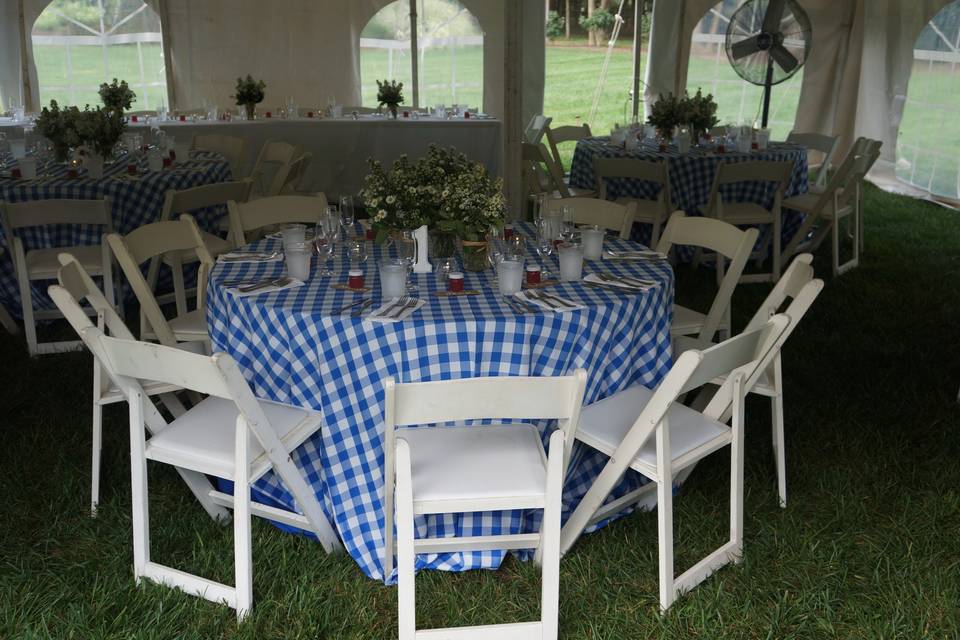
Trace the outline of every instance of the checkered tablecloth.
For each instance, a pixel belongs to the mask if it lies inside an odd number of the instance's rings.
[[[675,206],[690,215],[701,215],[697,208],[708,202],[718,164],[754,161],[791,161],[794,166],[786,193],[787,198],[807,192],[808,186],[807,149],[800,145],[785,143],[774,143],[766,150],[747,153],[730,152],[722,154],[696,149],[687,154],[681,154],[672,146],[664,153],[651,146],[641,145],[632,150],[610,144],[610,137],[595,137],[578,141],[572,162],[570,176],[570,186],[593,189],[597,186],[592,162],[595,157],[626,158],[667,162],[672,198]],[[720,190],[725,202],[754,202],[767,207],[772,205],[775,191],[769,183],[745,182],[721,186]],[[659,194],[659,187],[652,183],[631,179],[607,179],[607,196],[610,200],[625,197],[656,199]],[[783,211],[782,246],[787,244],[803,223],[803,215],[795,211]],[[650,242],[651,225],[636,223],[631,237],[637,242]]]
[[[126,158],[105,166],[104,177],[99,180],[90,179],[82,172],[78,178],[68,178],[66,165],[59,164],[38,172],[38,180],[14,180],[8,177],[0,177],[0,201],[13,202],[47,199],[110,199],[114,230],[123,235],[144,224],[156,221],[160,218],[165,192],[171,189],[179,190],[232,179],[229,164],[219,155],[208,152],[191,152],[191,158],[161,172],[148,172],[143,160],[142,175],[134,179],[128,179]],[[26,250],[100,244],[103,227],[84,225],[48,225],[21,229],[16,232],[24,242]],[[20,297],[10,249],[6,238],[0,228],[0,302],[13,314],[20,316]],[[226,210],[222,207],[195,213],[199,224],[208,231],[216,231],[217,223]],[[34,281],[31,286],[35,308],[52,308],[52,303],[46,295],[46,289],[50,282]]]
[[[206,317],[215,350],[228,352],[236,359],[257,396],[321,411],[325,418],[324,428],[296,450],[295,461],[308,478],[349,553],[369,577],[394,579],[382,574],[383,526],[383,380],[388,376],[407,382],[486,376],[562,375],[583,367],[589,374],[585,403],[597,401],[635,383],[655,385],[668,372],[674,279],[669,263],[660,262],[586,261],[585,274],[597,269],[654,278],[660,286],[639,295],[624,295],[575,283],[557,284],[551,291],[587,306],[571,313],[516,315],[498,294],[492,272],[466,273],[465,288],[480,290],[480,296],[434,297],[438,284],[433,274],[412,276],[426,305],[403,323],[378,324],[331,313],[360,295],[332,288],[332,282],[346,282],[346,265],[339,261],[333,279],[315,277],[302,287],[251,297],[236,298],[219,283],[280,275],[284,264],[218,264],[212,272]],[[538,530],[540,511],[439,515],[417,519],[418,535],[474,535]],[[564,491],[564,519],[574,510],[607,458],[586,447],[576,447]],[[420,556],[417,566],[453,570],[498,566],[504,554],[496,551]],[[290,506],[291,498],[273,473],[257,482],[257,493]],[[373,301],[382,298],[375,266],[382,250],[375,248],[365,270]],[[639,474],[628,473],[615,496],[644,483]],[[608,247],[637,247],[632,242],[608,240]],[[555,256],[547,264],[554,273],[559,270]]]

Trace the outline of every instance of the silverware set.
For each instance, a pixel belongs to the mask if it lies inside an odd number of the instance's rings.
[[[528,290],[523,294],[529,299],[538,301],[552,310],[577,309],[577,305],[545,291],[539,290]]]
[[[389,305],[370,317],[389,319],[399,319],[407,310],[416,306],[418,300],[407,296],[403,296],[390,303]]]
[[[237,290],[242,293],[250,293],[264,289],[274,287],[284,287],[291,283],[292,279],[286,275],[278,278],[265,280],[253,283],[246,284],[236,283],[224,283],[224,286],[236,286]]]
[[[274,251],[270,253],[250,251],[250,252],[233,251],[228,254],[224,254],[219,257],[222,262],[243,261],[265,261],[272,260],[281,255],[281,251]]]
[[[604,288],[621,292],[639,292],[657,285],[655,281],[647,279],[627,276],[614,276],[596,271],[594,275],[606,284],[591,282],[585,282],[586,285],[591,287]]]

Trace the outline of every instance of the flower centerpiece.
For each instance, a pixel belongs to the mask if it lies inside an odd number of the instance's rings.
[[[238,78],[234,97],[237,105],[245,107],[247,118],[252,120],[254,117],[256,105],[263,101],[265,97],[264,91],[267,86],[263,80],[255,81],[249,73],[245,78]]]
[[[415,163],[406,156],[401,156],[388,171],[376,160],[370,160],[370,167],[361,196],[371,215],[372,223],[377,233],[377,241],[381,242],[396,230],[411,229],[426,224],[431,232],[433,257],[450,257],[457,242],[461,243],[465,269],[480,270],[487,268],[486,238],[491,228],[502,225],[505,209],[501,180],[492,178],[482,163],[470,161],[465,155],[454,150],[431,145],[426,155]]]
[[[122,112],[131,108],[132,103],[136,101],[136,95],[129,87],[126,81],[119,81],[115,77],[111,83],[102,83],[99,89],[99,93],[101,100],[106,108],[112,110]]]
[[[684,116],[684,112],[680,101],[671,92],[666,95],[660,94],[657,101],[652,105],[650,114],[648,117],[647,122],[656,129],[660,139],[668,141],[672,138],[674,128],[681,123]]]
[[[81,146],[85,141],[78,128],[81,111],[75,106],[61,108],[56,100],[51,100],[49,107],[44,107],[36,120],[36,131],[51,143],[55,159],[59,162],[64,162],[68,160],[71,149]]]
[[[710,130],[718,124],[719,120],[716,115],[718,106],[711,94],[703,95],[699,88],[694,96],[686,96],[681,103],[682,122],[690,125],[694,143],[698,142],[701,136],[708,134]]]
[[[403,83],[398,83],[394,81],[388,80],[381,81],[377,80],[378,90],[377,99],[380,107],[387,106],[393,119],[397,117],[398,106],[404,101],[403,90]]]

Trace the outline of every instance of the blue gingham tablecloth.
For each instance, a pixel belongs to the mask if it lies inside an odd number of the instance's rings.
[[[66,165],[58,164],[44,170],[38,169],[38,180],[14,180],[8,177],[0,177],[0,201],[17,202],[46,199],[94,199],[109,198],[114,230],[123,235],[145,224],[159,220],[166,191],[172,189],[179,190],[232,179],[229,165],[218,153],[191,151],[191,158],[161,172],[148,172],[143,160],[140,175],[135,179],[127,178],[127,158],[105,166],[104,177],[98,180],[90,179],[83,170],[78,178],[68,178]],[[88,225],[48,225],[19,229],[16,233],[23,239],[26,250],[99,244],[104,231],[103,227]],[[12,313],[19,316],[21,308],[19,290],[15,275],[10,245],[0,228],[0,302]],[[225,206],[195,212],[199,226],[216,233],[220,217],[225,214]],[[32,281],[32,295],[35,308],[54,308],[46,294],[46,289],[50,282]]]
[[[371,294],[357,294],[332,288],[332,282],[346,282],[346,263],[337,260],[333,278],[314,277],[303,287],[249,297],[235,297],[219,283],[280,275],[284,263],[220,263],[212,270],[206,317],[215,350],[228,352],[236,359],[257,396],[324,412],[324,428],[296,450],[294,460],[308,479],[347,550],[369,578],[394,580],[382,573],[383,527],[383,382],[387,375],[405,383],[484,376],[564,375],[583,367],[589,374],[585,403],[594,402],[638,382],[653,387],[666,373],[671,365],[670,342],[674,278],[668,262],[585,261],[585,274],[599,269],[655,279],[660,285],[647,292],[631,296],[570,282],[551,287],[550,291],[586,305],[582,311],[516,315],[497,292],[492,270],[465,275],[465,288],[480,290],[480,296],[434,297],[438,284],[433,274],[411,276],[426,304],[403,323],[375,323],[331,313],[362,295],[372,296],[375,310],[382,296],[375,265],[382,251],[377,247],[364,267]],[[540,510],[438,515],[416,519],[418,536],[478,535],[539,530]],[[568,518],[608,459],[604,455],[577,444],[571,460],[563,497],[564,518]],[[420,555],[417,567],[455,570],[498,567],[504,551]],[[291,507],[291,497],[272,472],[257,482],[254,493]],[[644,483],[640,475],[630,471],[613,496],[618,496]],[[609,239],[609,247],[636,248],[634,243]],[[262,240],[255,246],[278,246],[280,241]],[[547,266],[556,274],[559,266],[554,255]],[[537,261],[532,245],[528,245],[528,261]],[[530,225],[517,225],[530,238]],[[543,424],[545,445],[549,425]]]
[[[707,204],[719,163],[755,161],[791,161],[794,165],[785,197],[792,197],[806,192],[808,187],[807,149],[803,146],[787,143],[772,143],[767,150],[758,150],[748,153],[730,152],[719,154],[711,150],[691,149],[689,154],[681,154],[672,146],[662,153],[656,147],[641,145],[631,150],[610,144],[610,137],[606,136],[585,139],[578,141],[572,162],[570,176],[570,186],[593,189],[597,186],[592,162],[595,157],[626,158],[667,162],[673,205],[688,215],[701,215],[697,207]],[[722,186],[720,190],[725,202],[754,202],[766,207],[772,206],[775,191],[769,183],[755,182],[743,182]],[[607,195],[610,200],[625,197],[656,199],[659,194],[659,187],[652,183],[633,179],[607,179]],[[803,214],[795,211],[784,210],[781,240],[785,247],[803,223]],[[632,235],[632,240],[648,243],[651,235],[650,224],[636,223]]]

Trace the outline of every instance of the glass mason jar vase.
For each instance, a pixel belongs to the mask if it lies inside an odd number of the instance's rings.
[[[464,270],[476,272],[484,271],[491,266],[488,260],[488,243],[485,241],[471,241],[463,240],[461,243],[461,250],[463,257]]]

